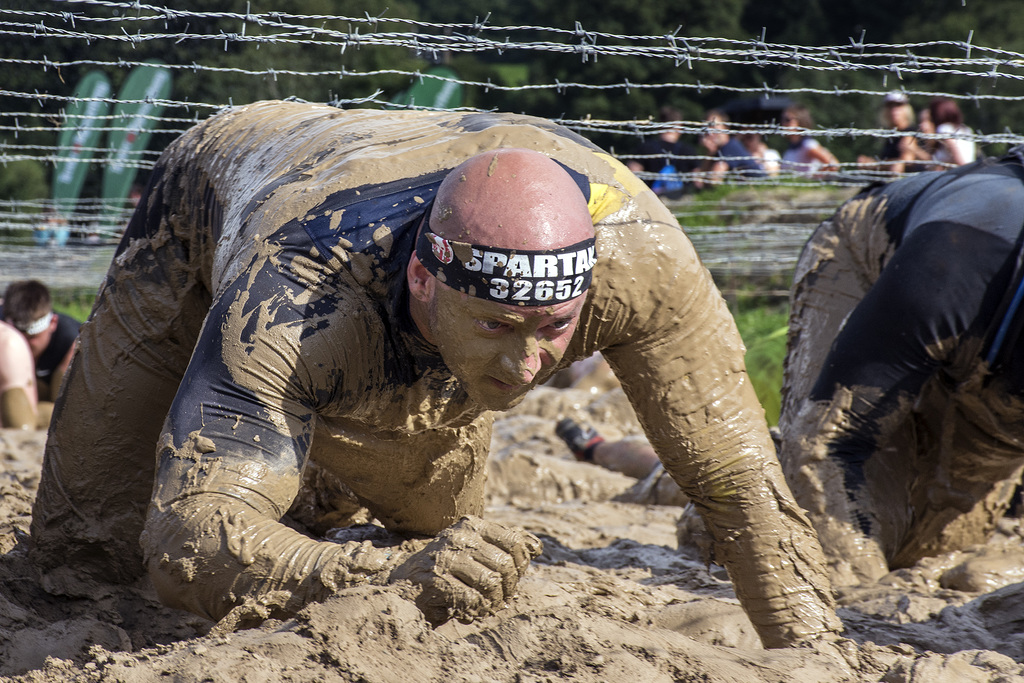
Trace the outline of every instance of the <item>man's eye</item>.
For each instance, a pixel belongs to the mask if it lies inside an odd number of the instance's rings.
[[[572,323],[572,319],[556,320],[550,324],[549,327],[558,330],[563,330],[568,328]]]
[[[488,320],[477,320],[477,324],[482,328],[487,331],[492,332],[500,330],[504,325],[504,323],[498,321]]]

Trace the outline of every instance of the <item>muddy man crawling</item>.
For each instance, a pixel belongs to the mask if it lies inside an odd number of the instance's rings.
[[[780,458],[794,492],[816,526],[835,583],[842,585],[874,581],[893,569],[914,565],[920,559],[985,542],[1010,504],[1024,467],[1024,345],[1024,148],[1017,147],[1004,157],[988,159],[950,171],[923,173],[865,191],[848,201],[813,233],[798,262],[791,300],[789,351],[784,375]]]
[[[265,102],[226,111],[191,129],[164,152],[113,260],[55,409],[32,526],[33,555],[49,591],[74,592],[90,580],[132,581],[147,570],[163,601],[216,620],[238,610],[281,618],[353,584],[394,584],[409,592],[432,622],[489,614],[510,598],[541,543],[528,532],[481,519],[492,411],[507,409],[561,368],[600,350],[618,376],[662,462],[702,514],[741,602],[767,646],[785,646],[827,636],[839,629],[820,546],[784,482],[763,415],[744,368],[741,342],[726,306],[670,211],[625,167],[578,135],[542,119],[504,114],[355,111],[299,103]],[[314,499],[331,526],[343,527],[353,502],[379,523],[328,542],[291,521]]]

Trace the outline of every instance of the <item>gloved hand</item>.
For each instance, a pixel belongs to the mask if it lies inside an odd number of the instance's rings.
[[[537,537],[523,530],[467,515],[440,533],[421,550],[412,554],[390,573],[389,582],[408,581],[416,588],[415,602],[434,627],[454,618],[465,621],[492,613],[511,597],[532,559],[542,552],[542,543]]]

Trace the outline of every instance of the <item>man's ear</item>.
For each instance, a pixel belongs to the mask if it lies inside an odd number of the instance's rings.
[[[55,311],[51,311],[53,315],[50,322],[50,332],[56,332],[57,328],[59,324],[59,319],[57,314]]]
[[[407,266],[407,279],[410,295],[417,300],[425,303],[430,301],[433,295],[433,277],[420,261],[415,253],[411,257]]]

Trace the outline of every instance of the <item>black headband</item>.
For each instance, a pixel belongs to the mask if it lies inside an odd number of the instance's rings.
[[[424,226],[417,241],[416,255],[429,272],[449,287],[476,297],[501,303],[525,306],[538,306],[567,301],[583,295],[589,287],[596,258],[595,239],[591,238],[556,250],[516,250],[459,242],[439,237]]]

